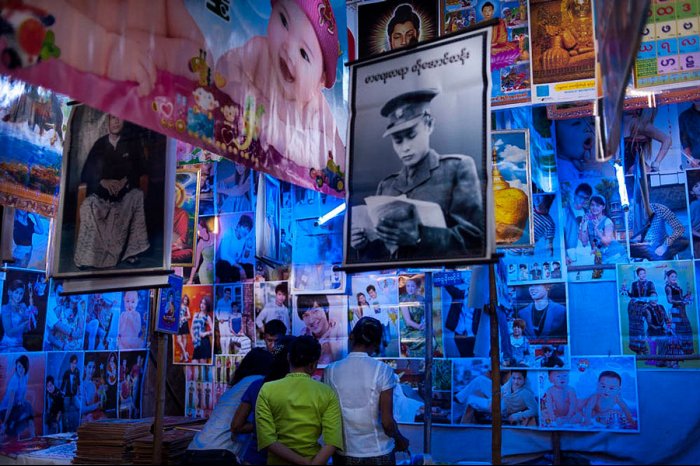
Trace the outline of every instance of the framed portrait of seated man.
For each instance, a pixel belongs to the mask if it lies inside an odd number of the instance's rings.
[[[440,265],[482,261],[491,257],[495,242],[491,189],[489,44],[491,31],[486,28],[419,44],[413,47],[351,64],[350,93],[351,112],[348,150],[347,199],[348,210],[345,224],[344,267],[348,269],[374,267],[380,268],[407,265]]]
[[[64,278],[75,278],[167,273],[170,268],[175,182],[174,144],[163,135],[135,125],[115,115],[105,113],[84,105],[75,105],[71,112],[64,151],[59,211],[54,236],[55,251],[52,263],[52,276]]]

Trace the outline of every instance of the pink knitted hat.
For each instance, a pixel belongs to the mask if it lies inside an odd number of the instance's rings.
[[[340,55],[340,47],[336,21],[330,4],[330,0],[292,0],[298,5],[308,18],[312,25],[322,51],[325,76],[325,88],[332,88],[335,82],[336,76],[336,68],[337,60]],[[271,0],[273,6],[278,0]]]

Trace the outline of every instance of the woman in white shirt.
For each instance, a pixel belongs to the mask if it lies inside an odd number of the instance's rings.
[[[351,351],[347,358],[329,365],[324,372],[324,381],[335,390],[340,402],[343,420],[343,432],[345,449],[334,456],[333,463],[337,465],[352,464],[396,464],[394,452],[408,450],[408,440],[400,433],[393,414],[393,393],[396,386],[396,378],[390,366],[370,356],[379,351],[383,329],[381,324],[376,318],[364,317],[357,322],[350,335]]]

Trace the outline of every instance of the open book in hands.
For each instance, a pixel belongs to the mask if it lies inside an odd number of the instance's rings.
[[[414,211],[418,218],[418,223],[429,227],[446,228],[446,222],[441,207],[434,202],[410,199],[404,195],[394,196],[377,195],[365,197],[365,205],[354,206],[352,212],[352,228],[363,228],[369,241],[378,239],[376,228],[382,218],[392,219],[399,222],[410,217]]]

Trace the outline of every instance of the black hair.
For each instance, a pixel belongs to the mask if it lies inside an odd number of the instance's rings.
[[[420,36],[420,19],[413,9],[410,4],[401,4],[394,11],[393,17],[392,17],[387,26],[387,32],[390,41],[396,25],[411,21],[416,31],[418,36]]]
[[[321,345],[314,337],[307,335],[296,337],[291,343],[288,348],[289,354],[289,362],[292,367],[295,368],[305,367],[318,361],[321,355]]]
[[[287,328],[285,324],[281,320],[277,319],[273,319],[264,324],[264,334],[270,335],[272,336],[277,335],[281,336],[287,334]]]
[[[238,221],[238,225],[241,226],[248,228],[250,230],[252,230],[253,226],[253,222],[250,216],[248,215],[242,215]]]
[[[593,202],[604,207],[606,207],[607,204],[605,200],[602,196],[598,195],[595,195],[591,197],[589,201],[592,202]]]
[[[576,188],[574,192],[574,194],[576,194],[580,192],[583,192],[589,196],[591,196],[593,192],[592,188],[589,184],[584,182],[584,183],[579,184]]]
[[[45,384],[48,385],[48,383],[51,383],[55,385],[55,380],[53,376],[52,375],[48,375],[46,378],[46,380]]]
[[[229,292],[231,292],[231,288],[230,287],[226,287],[225,289],[224,287],[224,293]]]
[[[317,306],[323,308],[323,309],[328,319],[329,307],[330,307],[329,302],[327,296],[323,295],[300,295],[297,299],[297,312],[300,319],[303,319],[303,314],[309,310]]]
[[[20,288],[24,289],[24,283],[22,280],[16,279],[14,280],[13,280],[8,288],[10,292],[14,291]]]
[[[236,370],[232,381],[232,385],[236,384],[245,377],[253,375],[260,375],[265,376],[269,373],[272,362],[272,356],[269,352],[262,348],[254,348],[249,352],[247,353]]]
[[[212,308],[211,298],[208,296],[203,296],[200,302],[200,307],[202,302],[205,303],[206,307],[206,311],[204,312],[208,313],[211,312]]]
[[[288,287],[286,282],[282,282],[275,286],[275,294],[281,291],[282,292],[286,295],[288,295]]]
[[[617,372],[609,370],[606,370],[601,372],[598,378],[598,382],[599,381],[604,377],[612,378],[616,378],[619,382],[621,386],[622,382],[621,377]]]
[[[283,336],[278,340],[274,351],[273,352],[272,362],[268,374],[265,376],[264,383],[277,380],[284,378],[289,372],[289,348],[291,344],[297,337],[293,336]]]
[[[376,292],[376,290],[375,286],[370,284],[366,288],[366,290],[369,294],[370,290],[372,290]]]
[[[29,369],[29,360],[27,356],[23,354],[16,359],[15,364],[19,363],[23,366],[25,371],[25,375],[28,373]]]
[[[643,267],[637,267],[635,271],[635,273],[638,277],[640,271],[645,271],[647,270]]]
[[[75,361],[77,364],[78,358],[76,354],[72,354],[69,359],[69,363],[71,363]]]
[[[383,331],[383,327],[379,320],[373,317],[365,316],[358,321],[352,330],[351,335],[353,339],[353,342],[365,345],[370,345],[378,347],[380,345]]]
[[[491,2],[487,1],[482,5],[481,10],[483,13],[484,8],[489,7],[491,7],[494,11],[495,9],[495,8],[493,4]]]
[[[510,372],[512,377],[513,372],[514,373],[520,373],[526,381],[527,379],[527,371],[520,369],[516,369],[518,370],[511,370]]]

